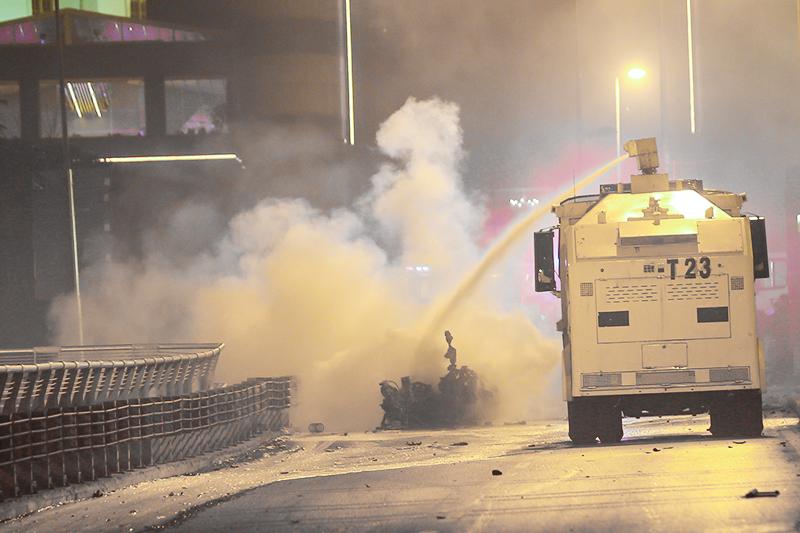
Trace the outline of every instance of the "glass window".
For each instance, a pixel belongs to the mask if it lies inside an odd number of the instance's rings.
[[[144,85],[142,79],[130,80],[74,80],[67,82],[67,112],[70,137],[101,137],[114,135],[131,136],[145,135]],[[58,92],[58,83],[54,81],[42,81],[40,87],[41,109],[41,137],[59,137],[61,133],[61,125]]]
[[[130,0],[94,0],[94,8],[89,1],[83,0],[83,9],[88,10],[90,9],[97,12],[124,17],[131,17],[131,4]]]
[[[60,0],[60,9],[71,9],[95,12],[122,17],[130,17],[132,12],[131,7],[132,0]],[[54,0],[47,0],[39,3],[36,9],[37,13],[54,11],[55,5]],[[133,0],[133,3],[137,4],[141,3]],[[29,5],[30,0],[26,0]],[[9,0],[1,0],[4,2]]]
[[[111,42],[161,41],[168,42],[177,40],[205,40],[205,36],[199,33],[176,30],[167,27],[149,24],[141,24],[130,21],[126,21],[95,16],[86,16],[76,15],[71,18],[72,35],[74,42],[86,43]],[[193,36],[191,39],[186,36]]]
[[[13,22],[0,26],[0,45],[15,44],[45,44],[54,42],[55,38],[55,24],[53,19],[44,18],[46,19],[33,20],[29,19],[19,22]]]
[[[226,81],[222,79],[184,79],[180,80],[166,80],[165,85],[166,111],[166,120],[167,134],[190,134],[223,133],[227,132],[226,115]]]
[[[32,16],[32,5],[30,0],[2,0],[0,3],[0,21],[5,21]]]
[[[18,83],[10,83],[0,82],[0,138],[8,139],[20,137],[20,93]]]

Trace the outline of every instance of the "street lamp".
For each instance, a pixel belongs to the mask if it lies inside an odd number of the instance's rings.
[[[620,83],[620,77],[616,75],[614,83],[615,105],[615,118],[616,140],[616,157],[620,157],[621,153],[621,106]],[[627,71],[627,77],[632,80],[641,80],[647,76],[647,71],[640,67],[633,67]],[[620,182],[620,165],[617,165],[616,171],[617,175],[617,181]]]
[[[59,97],[64,171],[66,172],[69,204],[71,238],[76,307],[78,323],[78,338],[80,346],[84,344],[84,332],[80,277],[77,233],[76,222],[76,208],[74,179],[67,118],[66,103],[66,90],[68,89],[74,101],[75,96],[71,84],[65,84],[64,61],[64,23],[59,0],[55,0],[54,11],[58,56]],[[80,117],[80,111],[76,105],[76,110]]]
[[[647,74],[646,70],[638,67],[634,67],[629,70],[627,74],[628,78],[635,80],[639,80],[645,78]]]

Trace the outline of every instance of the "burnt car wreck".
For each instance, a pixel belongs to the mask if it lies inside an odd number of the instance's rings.
[[[379,429],[404,429],[446,427],[473,425],[484,423],[491,412],[494,399],[494,393],[485,387],[477,373],[466,366],[457,367],[456,350],[452,345],[453,336],[446,330],[445,335],[448,345],[448,349],[444,356],[449,362],[447,374],[441,377],[435,389],[431,384],[413,380],[411,376],[402,377],[399,386],[395,381],[385,380],[380,383],[380,391],[383,398],[381,405],[384,413]]]

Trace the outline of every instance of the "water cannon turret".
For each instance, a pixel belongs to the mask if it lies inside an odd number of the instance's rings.
[[[641,174],[631,176],[631,180],[630,191],[634,193],[648,192],[665,191],[670,189],[669,178],[667,174],[661,174],[657,173],[659,162],[656,139],[652,138],[637,139],[628,141],[624,144],[624,148],[630,157],[634,157],[638,159],[638,164]]]
[[[659,158],[655,138],[636,139],[625,142],[624,149],[630,156],[638,158],[638,166],[642,174],[655,174],[659,165]]]

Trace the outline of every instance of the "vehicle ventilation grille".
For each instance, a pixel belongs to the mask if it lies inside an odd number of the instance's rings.
[[[707,281],[705,282],[688,282],[668,283],[666,289],[666,301],[672,301],[699,300],[715,300],[719,298],[719,284],[715,281]]]
[[[653,302],[658,301],[658,289],[656,284],[649,285],[623,285],[615,287],[607,287],[605,298],[606,303],[621,303],[644,302]]]
[[[750,381],[750,371],[749,367],[726,367],[724,368],[713,368],[709,370],[709,378],[711,382],[735,382]]]
[[[730,286],[731,290],[744,290],[744,277],[740,276],[732,276],[730,280]]]
[[[604,373],[600,374],[582,374],[582,388],[607,387],[616,387],[621,386],[621,373]]]
[[[645,372],[638,372],[636,375],[636,381],[637,385],[666,385],[684,383],[694,383],[696,380],[695,375],[695,371],[691,370],[681,370],[679,371]]]
[[[580,283],[580,296],[593,296],[593,283],[589,282],[584,282]]]

